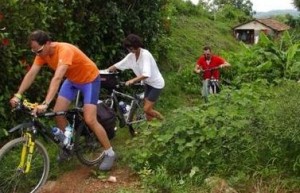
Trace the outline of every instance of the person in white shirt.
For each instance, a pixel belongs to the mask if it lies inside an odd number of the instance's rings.
[[[145,85],[144,110],[148,121],[150,121],[154,118],[161,120],[163,120],[163,116],[157,111],[153,109],[155,103],[158,99],[161,92],[165,85],[164,79],[161,74],[159,70],[155,60],[151,53],[147,50],[143,48],[142,39],[138,36],[134,34],[129,34],[123,42],[123,46],[130,52],[127,56],[120,61],[115,64],[111,66],[106,70],[111,71],[130,69],[134,71],[133,72],[137,76],[125,82],[126,86],[142,81]]]

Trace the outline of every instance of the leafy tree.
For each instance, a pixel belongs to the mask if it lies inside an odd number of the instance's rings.
[[[295,7],[299,10],[300,10],[300,0],[294,0],[293,3]]]
[[[220,9],[228,5],[230,5],[242,11],[248,16],[252,16],[253,14],[252,6],[253,6],[252,2],[249,0],[213,0],[214,5],[215,5]]]
[[[28,0],[24,1],[16,0],[0,0],[0,30],[0,50],[0,83],[0,92],[1,90],[0,103],[0,140],[3,135],[1,132],[3,128],[7,128],[13,123],[8,102],[9,99],[16,90],[21,80],[31,64],[33,55],[28,48],[27,41],[27,37],[30,32],[36,29],[42,29],[50,32],[54,41],[63,41],[73,43],[79,47],[96,62],[99,68],[104,68],[119,60],[126,52],[122,46],[122,41],[127,34],[132,33],[139,34],[144,40],[145,46],[154,51],[159,38],[165,31],[165,27],[164,23],[167,17],[167,9],[169,0],[153,0],[149,1],[135,0],[110,1],[102,0],[62,0],[58,1],[40,0]],[[49,71],[45,71],[45,73],[38,77],[37,84],[34,84],[30,91],[26,92],[28,98],[38,101],[42,100],[46,91],[48,76],[50,75]],[[35,93],[39,93],[38,98]]]
[[[239,23],[244,22],[250,19],[252,17],[248,15],[242,10],[237,8],[232,5],[228,4],[225,5],[216,12],[216,18],[219,20],[224,20],[228,21],[234,25],[238,24]]]

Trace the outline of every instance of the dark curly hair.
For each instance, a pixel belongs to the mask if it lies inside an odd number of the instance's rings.
[[[140,48],[138,47],[142,47],[144,46],[143,43],[142,38],[137,35],[133,34],[129,34],[124,40],[123,42],[123,46],[126,48],[131,48],[131,47],[135,49]]]

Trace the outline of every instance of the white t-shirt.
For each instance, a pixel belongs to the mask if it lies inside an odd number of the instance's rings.
[[[163,78],[159,70],[154,58],[150,52],[148,50],[140,48],[140,54],[138,59],[137,61],[134,53],[130,53],[124,58],[119,62],[114,65],[118,70],[132,69],[136,76],[142,76],[149,77],[144,80],[144,83],[158,89],[162,89],[164,87],[165,83]]]

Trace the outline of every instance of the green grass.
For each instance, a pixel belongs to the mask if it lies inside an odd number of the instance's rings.
[[[184,68],[187,64],[192,70],[198,58],[202,53],[202,50],[205,45],[211,46],[214,53],[220,54],[224,51],[233,51],[238,50],[239,44],[234,38],[232,34],[232,30],[230,26],[222,21],[213,21],[205,17],[185,16],[176,16],[172,21],[171,34],[164,38],[161,44],[163,44],[166,48],[162,54],[167,55],[167,61],[160,61],[162,70],[166,70],[169,72],[170,69],[175,72],[177,72]]]

